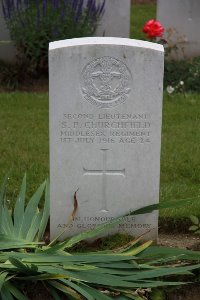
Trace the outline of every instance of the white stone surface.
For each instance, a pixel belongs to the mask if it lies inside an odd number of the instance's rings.
[[[51,228],[51,238],[55,237],[65,228],[70,215],[73,210],[73,199],[74,193],[77,189],[78,211],[75,219],[63,237],[69,236],[87,229],[92,229],[97,224],[104,222],[133,210],[159,201],[160,146],[161,139],[162,99],[163,64],[163,46],[147,42],[117,38],[81,38],[50,43],[49,60],[50,84],[50,170]],[[157,212],[133,217],[127,217],[115,230],[123,232],[128,232],[134,235],[143,233],[152,230],[145,238],[156,238],[158,226]]]
[[[101,36],[110,37],[121,37],[128,38],[130,35],[130,18],[131,0],[106,0],[105,8],[105,12],[102,18],[95,34],[95,36],[98,36],[103,37]]]
[[[178,50],[172,51],[172,57],[179,59],[188,58],[200,55],[200,0],[158,0],[157,7],[157,18],[164,26],[166,30],[165,38],[168,40],[170,45],[176,45],[178,48]]]
[[[10,39],[10,37],[9,32],[5,23],[4,17],[3,14],[2,7],[0,4],[0,60],[10,61],[14,61],[15,59],[15,49],[14,44]]]

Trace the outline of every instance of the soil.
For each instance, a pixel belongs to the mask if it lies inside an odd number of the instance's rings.
[[[39,92],[43,93],[48,92],[49,88],[49,81],[48,77],[40,77],[42,78],[32,80],[28,80],[30,81],[24,83],[20,88],[21,91],[28,92]]]
[[[159,233],[158,245],[163,246],[170,247],[174,247],[179,248],[188,249],[196,251],[200,251],[200,237],[190,234],[181,234],[175,233],[177,234],[170,233],[172,234],[161,233],[160,235]]]
[[[200,300],[200,286],[193,284],[192,284],[184,287],[182,287],[173,291],[169,293],[168,294],[166,300]]]

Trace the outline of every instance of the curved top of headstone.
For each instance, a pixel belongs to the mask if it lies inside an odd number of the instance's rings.
[[[77,46],[88,45],[111,45],[128,46],[142,48],[150,49],[163,52],[164,50],[163,46],[157,43],[154,43],[146,41],[131,39],[124,38],[106,37],[86,37],[84,38],[79,38],[69,39],[52,42],[49,45],[49,50],[53,50],[61,48]]]

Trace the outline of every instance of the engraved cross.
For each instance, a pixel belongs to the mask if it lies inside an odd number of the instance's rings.
[[[104,212],[108,212],[107,205],[107,195],[106,191],[107,181],[107,176],[113,175],[114,176],[121,176],[125,177],[125,168],[120,170],[113,170],[107,169],[107,151],[110,149],[101,149],[103,156],[103,165],[102,169],[94,170],[90,170],[83,167],[83,171],[84,171],[83,175],[101,175],[102,177],[102,201],[101,205],[102,205],[101,211]]]

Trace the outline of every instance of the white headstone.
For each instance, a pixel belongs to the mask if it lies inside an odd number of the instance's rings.
[[[4,18],[1,3],[0,6],[0,60],[10,61],[14,61],[15,59],[16,50],[14,44],[11,40],[10,38],[9,31],[7,28]]]
[[[78,211],[75,219],[63,237],[94,228],[96,224],[103,223],[128,212],[159,201],[159,183],[161,132],[163,65],[163,47],[158,44],[127,39],[113,38],[82,38],[55,42],[50,44],[49,62],[50,80],[50,170],[51,226],[51,238],[57,236],[66,226],[69,217],[73,210],[73,197],[77,188]],[[132,217],[127,217],[115,230],[129,233],[134,235],[143,233],[151,229],[149,237],[157,238],[158,218],[156,213]]]
[[[96,31],[95,36],[116,37],[121,37],[128,38],[130,35],[130,16],[131,4],[131,0],[106,0],[105,7],[105,12],[100,22]]]
[[[193,57],[200,55],[200,14],[200,0],[158,0],[157,7],[157,18],[164,26],[166,30],[165,37],[168,42],[170,46],[175,46],[174,51],[171,52],[171,56],[176,59],[181,59]]]

